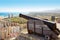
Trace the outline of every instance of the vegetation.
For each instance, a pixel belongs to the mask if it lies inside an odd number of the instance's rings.
[[[14,18],[9,18],[7,19],[13,22],[20,23],[18,24],[23,24],[27,22],[27,20],[23,18],[19,17],[12,17]]]
[[[38,18],[51,20],[51,16],[60,16],[60,13],[50,13],[46,12],[48,13],[44,12],[30,12],[30,13],[26,15]],[[9,20],[13,22],[20,23],[20,24],[24,24],[28,21],[26,19],[19,17],[15,17],[11,18],[6,18]]]
[[[22,24],[26,23],[28,21],[26,19],[18,17],[13,17],[15,18],[11,18],[11,21],[16,22]]]

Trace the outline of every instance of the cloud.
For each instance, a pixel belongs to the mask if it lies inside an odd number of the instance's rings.
[[[0,8],[0,12],[28,12],[35,11],[40,12],[41,11],[52,10],[56,8]]]

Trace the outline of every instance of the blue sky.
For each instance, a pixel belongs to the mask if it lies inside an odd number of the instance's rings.
[[[42,11],[49,10],[60,9],[60,0],[0,0],[0,12],[25,12],[38,11]]]

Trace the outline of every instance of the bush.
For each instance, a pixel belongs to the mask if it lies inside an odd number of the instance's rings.
[[[28,21],[26,19],[18,17],[12,17],[14,18],[10,18],[10,21],[22,24],[26,23]]]

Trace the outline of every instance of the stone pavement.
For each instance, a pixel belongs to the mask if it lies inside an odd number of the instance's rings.
[[[21,34],[18,38],[17,36],[17,40],[44,40],[44,37],[36,36],[38,35],[28,34]]]
[[[37,35],[32,34],[28,34],[27,29],[25,29],[21,31],[20,34],[16,39],[17,40],[44,40],[44,37],[41,37]]]

